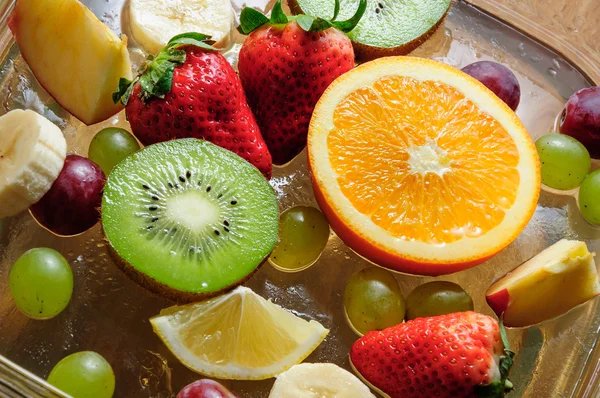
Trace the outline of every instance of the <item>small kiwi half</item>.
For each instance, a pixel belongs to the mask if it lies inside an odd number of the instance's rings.
[[[112,258],[134,281],[154,292],[180,302],[199,300],[225,292],[248,279],[270,253],[276,244],[278,232],[278,206],[274,190],[256,168],[235,154],[208,142],[195,139],[180,139],[152,145],[131,155],[113,169],[107,181],[102,203],[102,224]]]
[[[362,61],[366,61],[385,56],[406,55],[415,49],[434,33],[441,24],[450,8],[453,0],[367,0],[367,8],[359,23],[348,35],[353,42],[356,58]],[[288,0],[288,5],[294,14],[304,14],[329,19],[333,16],[335,4],[334,0]],[[349,18],[356,12],[360,0],[340,0],[340,11],[337,20],[344,20]]]

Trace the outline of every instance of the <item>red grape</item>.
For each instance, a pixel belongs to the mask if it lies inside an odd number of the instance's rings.
[[[513,110],[516,110],[519,104],[521,95],[519,82],[513,72],[506,67],[498,63],[491,61],[479,61],[466,66],[461,70],[478,80],[493,92]]]
[[[41,200],[30,208],[32,214],[40,224],[58,235],[74,235],[84,232],[96,224],[99,219],[102,194],[106,180],[105,175],[99,166],[87,159],[77,155],[67,155],[61,172],[50,189]]]
[[[231,392],[225,387],[218,382],[208,379],[202,379],[190,384],[182,389],[179,393],[176,398],[237,398],[237,396]]]
[[[591,87],[580,90],[571,96],[566,104],[561,116],[560,125],[560,132],[576,139],[586,147],[593,158],[600,158],[600,87]]]

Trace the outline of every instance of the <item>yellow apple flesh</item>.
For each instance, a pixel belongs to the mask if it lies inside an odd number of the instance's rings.
[[[600,282],[594,260],[594,254],[589,252],[585,243],[578,241],[561,240],[555,244],[521,265],[491,285],[486,294],[486,301],[498,316],[502,316],[506,326],[515,327],[523,327],[539,323],[558,316],[600,294]]]
[[[131,78],[131,66],[125,37],[122,41],[87,8],[77,0],[18,0],[9,21],[9,26],[14,35],[22,55],[40,84],[64,108],[87,125],[95,124],[108,118],[120,111],[123,107],[112,102],[112,94],[117,88],[120,77]]]

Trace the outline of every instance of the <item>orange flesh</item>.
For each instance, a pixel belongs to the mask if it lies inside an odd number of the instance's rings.
[[[468,237],[480,236],[501,223],[507,210],[514,204],[520,181],[518,149],[509,133],[491,116],[479,110],[475,104],[452,86],[436,81],[421,81],[408,77],[395,76],[381,78],[370,87],[364,87],[352,93],[337,105],[334,114],[334,128],[329,134],[327,140],[331,164],[342,192],[359,212],[370,217],[373,222],[393,236],[404,240],[438,244],[450,243]]]

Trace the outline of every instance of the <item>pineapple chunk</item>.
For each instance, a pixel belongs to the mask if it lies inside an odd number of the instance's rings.
[[[594,260],[594,253],[589,252],[584,242],[567,240],[563,239],[540,253],[500,279],[490,286],[486,294],[487,302],[498,316],[502,315],[505,325],[515,327],[522,327],[532,325],[558,316],[600,294],[600,284],[598,274]]]
[[[112,92],[116,91],[120,77],[131,78],[132,73],[126,39],[121,40],[87,8],[77,0],[18,0],[9,21],[9,26],[14,35],[23,57],[39,82],[57,102],[77,118],[88,125],[100,122],[119,112],[123,107],[112,102]]]

